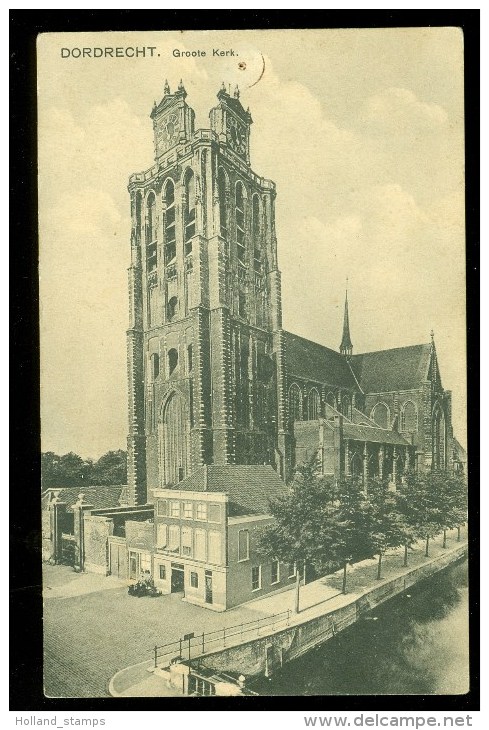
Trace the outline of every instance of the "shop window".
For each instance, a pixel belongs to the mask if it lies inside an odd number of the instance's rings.
[[[193,556],[192,555],[192,532],[191,528],[183,527],[181,532],[182,550],[182,555],[189,557]]]
[[[190,572],[190,584],[192,588],[198,588],[199,586],[199,582],[198,573],[194,572]]]

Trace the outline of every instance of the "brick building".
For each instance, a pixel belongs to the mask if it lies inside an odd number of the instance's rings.
[[[174,94],[165,82],[163,99],[153,107],[155,165],[129,177],[132,222],[129,279],[130,323],[128,334],[129,414],[128,461],[129,498],[132,504],[144,504],[153,490],[175,488],[205,465],[271,465],[286,482],[298,461],[318,455],[323,472],[338,478],[345,475],[387,475],[395,482],[406,468],[451,467],[454,455],[450,393],[442,388],[433,336],[430,343],[354,356],[346,301],[340,352],[286,332],[282,327],[280,274],[275,229],[275,184],[251,170],[249,148],[251,113],[242,106],[237,88],[232,96],[223,86],[210,113],[210,128],[198,130],[181,81]]]

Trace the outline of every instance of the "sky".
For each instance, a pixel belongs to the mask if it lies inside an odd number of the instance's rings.
[[[255,172],[277,182],[276,214],[279,264],[281,270],[284,328],[338,350],[341,337],[346,277],[354,353],[428,342],[433,328],[444,388],[452,390],[454,434],[466,445],[465,270],[463,120],[463,36],[457,28],[378,29],[44,34],[38,38],[39,177],[41,355],[41,449],[96,458],[110,449],[125,448],[127,434],[126,331],[128,324],[127,268],[130,262],[130,213],[127,186],[129,174],[149,168],[154,163],[151,107],[162,98],[165,78],[173,91],[182,78],[196,116],[196,128],[209,128],[208,115],[222,82],[240,87],[242,104],[252,112],[251,165]],[[61,58],[61,48],[154,47],[144,58]],[[173,51],[206,51],[206,57],[175,57]],[[213,56],[213,49],[233,50],[236,56]]]

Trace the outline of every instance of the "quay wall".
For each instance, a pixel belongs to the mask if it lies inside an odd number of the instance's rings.
[[[238,673],[249,677],[264,674],[268,677],[283,664],[299,657],[315,647],[320,645],[364,617],[377,606],[394,597],[422,580],[426,579],[467,556],[468,552],[468,544],[463,544],[407,572],[401,576],[380,581],[377,585],[360,594],[345,595],[345,604],[335,609],[328,609],[328,602],[324,603],[324,613],[308,619],[305,612],[301,621],[301,613],[291,619],[291,625],[287,628],[208,653],[191,661],[196,669],[210,669],[217,672]]]

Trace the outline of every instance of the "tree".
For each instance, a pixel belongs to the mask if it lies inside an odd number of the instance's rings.
[[[429,557],[429,546],[430,540],[440,533],[443,528],[445,504],[443,481],[440,477],[441,473],[433,471],[419,474],[409,473],[406,478],[406,484],[401,488],[410,493],[412,501],[412,514],[413,526],[426,541],[425,557]]]
[[[367,512],[368,518],[367,526],[369,531],[368,538],[376,555],[378,555],[378,562],[377,579],[380,580],[382,575],[382,557],[389,548],[396,548],[404,544],[405,538],[402,521],[398,510],[395,496],[396,492],[390,489],[387,482],[379,479],[369,480],[367,501],[369,505]]]
[[[357,479],[343,480],[338,486],[337,499],[337,523],[340,528],[340,547],[338,551],[343,567],[343,579],[342,592],[346,594],[347,582],[347,572],[348,564],[371,557],[375,554],[375,546],[372,542],[371,536],[372,518],[372,506],[367,498],[362,484]]]
[[[342,527],[338,520],[338,511],[332,482],[317,475],[314,465],[301,465],[297,470],[289,494],[271,503],[270,510],[275,519],[274,523],[263,530],[259,543],[260,553],[270,559],[276,559],[296,565],[296,586],[295,611],[299,612],[300,571],[299,566],[305,563],[311,564],[318,573],[326,573],[338,560],[338,555],[343,546],[341,533]]]
[[[127,453],[121,449],[116,451],[110,451],[100,457],[93,467],[92,482],[93,485],[115,485],[127,483]]]
[[[460,539],[460,525],[467,520],[467,489],[465,479],[462,475],[447,471],[445,472],[432,472],[432,481],[436,481],[437,486],[436,488],[444,507],[440,514],[441,524],[443,531],[443,547],[446,547],[447,536],[446,533],[448,529],[458,528],[458,539]]]
[[[403,535],[404,555],[404,566],[407,567],[408,563],[408,550],[421,538],[426,537],[423,522],[424,524],[424,493],[425,485],[423,481],[416,478],[415,474],[410,472],[399,486],[395,494],[396,504],[396,509],[399,516],[401,530]]]

